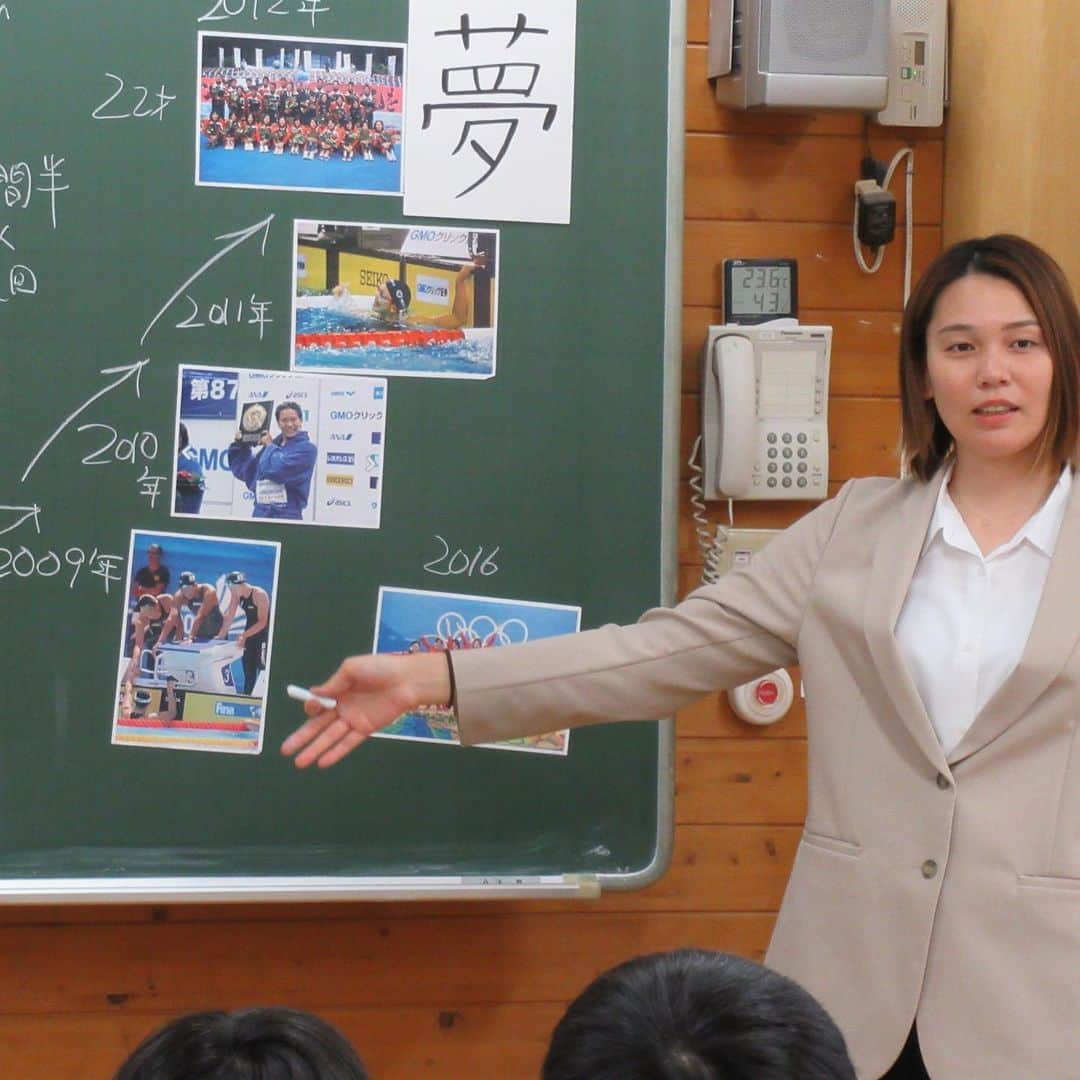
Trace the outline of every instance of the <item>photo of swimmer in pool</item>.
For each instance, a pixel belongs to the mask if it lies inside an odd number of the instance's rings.
[[[202,32],[198,34],[196,184],[355,193],[402,194],[404,44],[396,43]]]
[[[262,747],[280,547],[279,543],[133,530],[129,552],[133,555],[152,543],[165,547],[184,569],[179,574],[177,592],[128,598],[125,604],[111,742],[120,745],[257,754]]]
[[[486,380],[495,374],[499,231],[443,226],[401,226],[332,221],[297,220],[294,225],[292,370]]]
[[[387,407],[387,381],[382,378],[311,375],[276,371],[178,366],[177,445],[186,431],[204,486],[197,506],[188,510],[174,500],[173,516],[248,521],[262,525],[322,525],[358,528],[379,528],[381,513]],[[179,491],[179,473],[173,480]]]

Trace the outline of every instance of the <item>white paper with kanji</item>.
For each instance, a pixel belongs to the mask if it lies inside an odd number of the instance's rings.
[[[408,148],[404,161],[404,214],[422,216],[559,223],[570,222],[576,19],[576,0],[452,0],[410,0],[405,122]]]

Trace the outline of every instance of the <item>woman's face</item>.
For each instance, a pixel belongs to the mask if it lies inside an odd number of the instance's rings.
[[[927,329],[927,398],[932,399],[955,443],[958,460],[1034,464],[1047,418],[1054,365],[1035,315],[1020,290],[1003,278],[975,272],[953,282],[941,292]]]
[[[277,421],[282,435],[287,439],[294,437],[302,429],[302,419],[298,413],[293,408],[283,408],[278,416]]]

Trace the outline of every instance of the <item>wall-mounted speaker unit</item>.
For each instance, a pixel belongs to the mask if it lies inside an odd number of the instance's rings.
[[[885,106],[888,97],[890,0],[710,0],[709,78],[715,80],[716,99],[723,104],[739,108],[773,107],[822,109],[837,108],[877,112]]]

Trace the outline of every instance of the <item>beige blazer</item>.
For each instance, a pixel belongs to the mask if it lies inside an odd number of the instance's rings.
[[[518,647],[453,655],[462,738],[473,743],[601,720],[664,717],[707,691],[731,686],[798,659],[805,684],[809,741],[809,813],[766,961],[812,991],[839,1022],[861,1077],[877,1078],[893,1063],[916,1017],[925,1061],[935,1080],[1080,1077],[1080,525],[1080,483],[1074,483],[1040,606],[1021,661],[946,760],[893,634],[940,487],[940,477],[928,484],[884,479],[856,480],[778,537],[744,569],[694,593],[675,608],[650,611],[635,626],[604,628]]]

